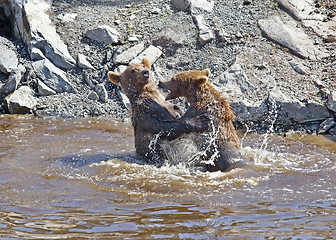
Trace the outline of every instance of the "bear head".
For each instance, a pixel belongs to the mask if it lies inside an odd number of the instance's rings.
[[[169,92],[166,98],[166,100],[174,99],[180,97],[188,97],[189,92],[190,93],[194,93],[196,89],[199,89],[209,81],[208,78],[210,76],[210,72],[209,69],[205,69],[201,71],[196,70],[192,70],[178,73],[173,76],[170,80],[163,82],[159,81],[159,87],[164,89],[169,90]]]
[[[108,77],[111,82],[117,85],[119,85],[129,98],[135,97],[140,95],[144,91],[148,91],[153,88],[155,88],[155,83],[153,78],[149,71],[151,67],[148,59],[144,57],[141,64],[132,64],[127,67],[122,73],[118,73],[110,71],[108,73]]]

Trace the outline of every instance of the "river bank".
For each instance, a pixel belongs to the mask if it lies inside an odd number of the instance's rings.
[[[97,116],[111,116],[118,119],[125,119],[129,117],[127,100],[119,89],[108,81],[106,74],[108,70],[122,70],[127,64],[145,53],[152,56],[153,73],[157,80],[167,78],[180,71],[209,68],[211,72],[211,80],[231,102],[236,115],[235,126],[245,131],[271,132],[301,131],[312,133],[335,135],[336,87],[334,83],[336,74],[335,39],[335,9],[333,3],[326,1],[276,1],[244,1],[236,0],[224,3],[217,1],[177,1],[161,0],[154,3],[150,1],[84,1],[56,0],[52,2],[40,1],[29,1],[24,7],[26,15],[4,14],[20,27],[18,19],[26,19],[29,24],[29,32],[18,31],[22,40],[15,40],[15,31],[2,29],[1,45],[18,59],[13,61],[14,67],[1,67],[1,108],[3,113],[21,111],[33,113],[38,116],[74,117]],[[24,85],[29,87],[19,92],[19,96],[25,95],[29,104],[21,109],[14,100],[7,100]],[[0,4],[5,14],[7,9],[20,9],[19,3],[2,0]],[[39,16],[38,23],[34,13],[38,9],[45,13],[44,17]]]

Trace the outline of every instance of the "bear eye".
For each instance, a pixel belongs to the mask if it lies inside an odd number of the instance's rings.
[[[132,73],[135,73],[137,71],[134,69],[132,69]]]

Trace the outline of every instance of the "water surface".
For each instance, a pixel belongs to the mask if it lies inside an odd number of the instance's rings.
[[[285,138],[277,136],[249,134],[242,139],[243,152],[250,164],[242,168],[235,169],[227,173],[203,173],[181,165],[156,167],[144,164],[135,157],[133,143],[133,131],[129,123],[107,118],[89,118],[68,120],[52,119],[40,119],[29,116],[16,116],[0,115],[0,191],[0,238],[40,239],[219,239],[268,239],[276,237],[283,239],[336,239],[336,142],[321,136],[289,135]]]

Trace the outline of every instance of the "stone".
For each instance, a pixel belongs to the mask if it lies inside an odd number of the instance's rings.
[[[77,61],[77,65],[81,68],[84,69],[88,69],[95,70],[95,69],[87,59],[88,58],[84,55],[80,53],[78,53]]]
[[[56,28],[52,23],[47,12],[50,8],[50,1],[46,0],[38,0],[30,1],[32,0],[19,3],[22,1],[12,1],[12,5],[15,21],[15,26],[14,30],[16,36],[22,38],[24,42],[28,45],[30,51],[35,47],[41,50],[46,58],[48,58],[55,66],[65,69],[74,68],[76,63],[68,51],[67,47],[56,32]]]
[[[92,100],[96,100],[100,98],[99,97],[97,93],[93,91],[88,95],[88,99]]]
[[[106,26],[101,26],[97,28],[90,30],[88,30],[85,34],[85,36],[94,41],[101,42],[105,44],[118,44],[120,35],[118,31],[115,29],[111,27],[104,25]]]
[[[14,46],[10,47],[6,44],[12,44],[10,43],[9,43],[1,37],[0,38],[0,51],[1,55],[0,60],[0,71],[6,74],[9,74],[16,69],[17,69],[18,63],[18,59],[14,50]]]
[[[56,94],[56,90],[55,92],[54,90],[50,88],[40,80],[38,80],[38,85],[37,87],[39,96],[43,96],[54,95]]]
[[[327,118],[326,120],[321,123],[317,131],[318,134],[324,134],[328,133],[329,130],[334,127],[336,123],[335,122],[334,118]]]
[[[4,101],[4,105],[7,112],[13,114],[23,114],[30,113],[35,107],[37,103],[35,99],[34,98],[32,90],[27,86],[22,86],[19,88],[11,94],[6,97]]]
[[[215,79],[214,82],[220,85],[227,92],[233,92],[235,96],[235,94],[245,94],[251,91],[255,90],[255,86],[249,82],[247,77],[242,68],[239,64],[235,63],[227,70]]]
[[[61,13],[63,14],[59,14],[57,18],[63,23],[68,23],[74,21],[78,14],[74,13]]]
[[[131,105],[130,102],[128,98],[124,92],[118,88],[117,87],[116,92],[117,96],[120,98],[122,103],[125,108],[130,109]]]
[[[5,96],[6,96],[14,92],[17,88],[26,70],[24,66],[23,65],[19,65],[19,67],[14,71],[12,71],[5,84],[0,90],[0,95]]]
[[[190,13],[194,13],[198,11],[199,10],[203,10],[208,12],[212,12],[214,5],[214,1],[212,0],[171,0],[172,4],[179,10],[185,11],[186,10],[190,12]]]
[[[214,40],[215,36],[213,31],[206,22],[203,16],[204,15],[194,15],[193,18],[196,25],[199,31],[199,42],[202,46],[206,44],[212,42],[210,41]]]
[[[120,64],[127,64],[139,54],[145,49],[144,43],[140,43],[136,45],[121,53],[117,55],[115,59],[115,63]]]
[[[151,65],[155,63],[158,58],[162,55],[162,51],[158,48],[152,45],[151,45],[146,49],[139,55],[130,62],[130,64],[139,64],[141,63],[143,58],[145,57],[148,58],[149,61]]]
[[[105,103],[108,101],[108,94],[106,89],[104,85],[105,84],[98,84],[97,86],[96,84],[95,90],[98,95],[100,100]]]
[[[311,0],[278,0],[279,5],[292,16],[293,16],[298,20],[308,20],[306,19],[323,21],[324,18],[323,15],[315,12],[314,2]]]
[[[172,55],[181,47],[186,44],[186,40],[188,39],[188,34],[191,30],[193,26],[194,25],[186,20],[180,21],[176,21],[174,17],[174,15],[161,30],[154,38],[153,43],[157,46],[162,46],[166,54],[171,56]]]
[[[213,0],[191,0],[190,3],[190,12],[193,13],[198,12],[196,11],[203,10],[209,12],[213,12],[214,2]]]
[[[314,45],[314,41],[306,34],[302,30],[295,27],[296,25],[294,21],[290,22],[289,20],[286,24],[279,18],[274,16],[269,19],[258,20],[259,26],[264,36],[273,41],[289,49],[296,55],[302,58],[306,58],[314,60],[327,56],[322,52]]]
[[[72,85],[67,78],[65,72],[58,68],[54,65],[47,59],[36,61],[33,64],[34,69],[37,76],[49,87],[58,93],[65,92],[74,92],[74,89]]]
[[[334,91],[330,93],[328,97],[327,104],[327,108],[334,113],[336,113],[336,91]]]
[[[35,47],[32,47],[31,52],[31,60],[35,61],[38,60],[43,60],[45,57],[41,50]]]
[[[292,60],[289,60],[288,62],[293,69],[293,70],[302,75],[307,75],[308,73],[308,72],[305,67],[301,64],[297,63]]]
[[[267,101],[270,110],[276,114],[278,119],[281,119],[281,124],[301,123],[300,124],[308,122],[312,120],[318,120],[325,119],[330,117],[329,113],[326,107],[317,103],[313,101],[309,101],[305,104],[301,102],[297,99],[291,98],[287,96],[278,89],[273,89],[269,94]]]

